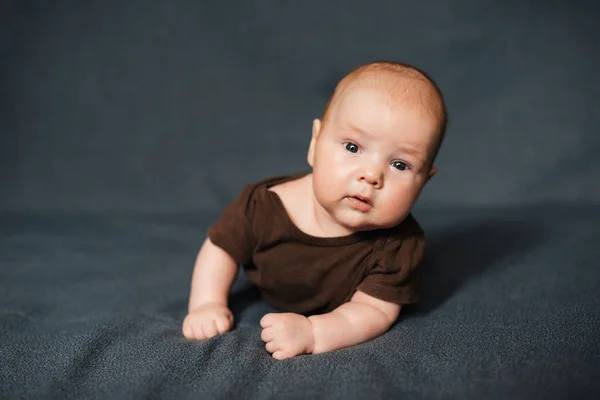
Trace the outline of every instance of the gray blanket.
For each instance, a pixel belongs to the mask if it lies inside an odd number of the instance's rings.
[[[521,1],[327,2],[67,1],[0,1],[0,398],[176,398],[270,398],[563,399],[600,397],[600,269],[600,218],[599,57],[598,6],[593,2],[547,4]],[[210,224],[244,184],[261,178],[304,170],[312,118],[318,117],[337,79],[355,66],[379,58],[415,63],[435,78],[445,94],[451,116],[448,134],[437,163],[439,172],[424,191],[414,212],[428,238],[421,303],[404,309],[400,319],[385,335],[348,349],[280,361],[272,360],[260,339],[260,317],[271,310],[254,288],[241,273],[230,296],[236,323],[231,332],[204,342],[187,341],[181,334],[194,258]]]
[[[181,323],[185,313],[192,263],[209,218],[187,215],[169,217],[64,213],[1,215],[1,249],[1,391],[2,397],[57,398],[447,398],[590,398],[599,393],[600,349],[597,340],[600,327],[598,296],[600,277],[597,266],[600,250],[594,243],[600,232],[600,207],[542,207],[471,210],[424,211],[419,214],[429,232],[431,250],[424,279],[424,302],[405,311],[400,321],[386,334],[367,343],[335,352],[280,361],[273,360],[263,347],[258,320],[271,310],[241,274],[230,299],[237,323],[232,332],[204,342],[190,342],[181,337]]]

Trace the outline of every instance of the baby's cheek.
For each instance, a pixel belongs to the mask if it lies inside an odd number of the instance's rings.
[[[377,208],[378,210],[378,214],[381,218],[392,222],[397,221],[398,223],[402,221],[410,211],[411,206],[413,201],[413,197],[409,195],[406,193],[398,193],[384,198]]]
[[[337,188],[338,184],[328,176],[320,176],[315,179],[313,189],[317,200],[322,206],[326,207],[327,203],[333,201],[336,197]]]

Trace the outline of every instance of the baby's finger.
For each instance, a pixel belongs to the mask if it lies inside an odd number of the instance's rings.
[[[205,333],[204,333],[201,325],[196,325],[194,329],[195,336],[195,339],[199,340],[203,340],[207,339],[207,337]]]
[[[218,318],[215,322],[216,328],[219,334],[222,334],[228,332],[231,328],[231,324],[230,319],[226,318]]]
[[[274,315],[273,313],[269,313],[262,317],[262,318],[260,321],[260,323],[261,327],[266,328],[272,325],[273,315]]]
[[[266,343],[265,347],[266,349],[269,353],[273,353],[276,351],[278,351],[278,347],[276,342],[275,341],[271,341],[267,343]]]
[[[217,320],[213,320],[213,326],[215,331],[215,335],[214,336],[218,335],[219,334],[219,330],[217,326]]]
[[[274,337],[272,328],[266,328],[262,330],[261,335],[261,339],[265,342],[267,342],[272,341]]]
[[[276,359],[281,360],[287,358],[284,354],[284,352],[280,350],[276,350],[272,355],[273,358]]]
[[[189,338],[193,339],[202,340],[203,338],[201,327],[196,326],[195,330],[193,324],[189,324],[190,336]]]
[[[183,328],[182,328],[184,336],[189,339],[194,339],[194,331],[189,317],[186,317],[186,318],[183,323]]]
[[[185,338],[191,338],[192,336],[192,332],[190,328],[189,323],[186,322],[188,321],[184,321],[184,322],[182,325],[182,332]]]
[[[202,330],[206,338],[210,338],[217,335],[217,330],[215,324],[214,326],[214,321],[210,321],[202,325]]]

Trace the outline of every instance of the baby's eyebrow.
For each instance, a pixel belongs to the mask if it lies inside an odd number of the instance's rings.
[[[350,129],[360,134],[361,136],[368,137],[373,136],[366,131],[362,129],[354,124],[349,124]]]
[[[394,146],[399,152],[406,153],[410,155],[419,161],[423,163],[425,162],[422,152],[415,148],[411,146],[401,145],[402,144]],[[349,124],[350,129],[357,132],[362,136],[367,137],[371,137],[374,136],[370,134],[365,130],[354,124]]]
[[[412,147],[403,145],[402,145],[395,147],[399,150],[397,151],[403,152],[409,154],[415,158],[419,161],[424,163],[425,161],[422,155],[422,152]]]

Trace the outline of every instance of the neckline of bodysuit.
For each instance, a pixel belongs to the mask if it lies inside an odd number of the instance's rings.
[[[278,194],[270,190],[269,187],[275,184],[283,183],[290,180],[300,178],[306,174],[298,174],[289,177],[289,179],[279,180],[277,182],[270,185],[266,185],[263,189],[274,201],[279,213],[283,216],[285,223],[290,230],[291,233],[298,239],[306,243],[319,246],[339,246],[351,244],[369,238],[374,233],[370,231],[364,232],[356,232],[349,235],[333,237],[322,237],[312,235],[300,229],[292,220],[282,200]]]

